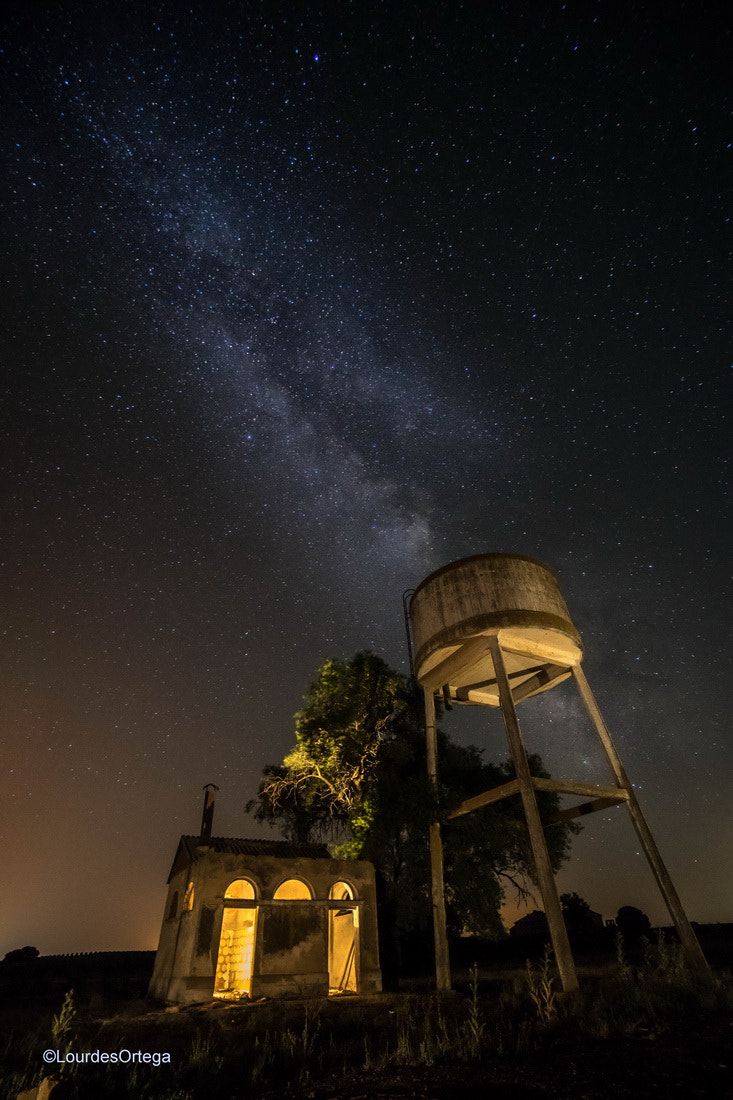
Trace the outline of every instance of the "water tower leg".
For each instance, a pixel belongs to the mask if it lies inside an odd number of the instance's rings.
[[[638,802],[634,791],[603,719],[581,666],[573,666],[573,674],[581,696],[595,727],[617,784],[628,792],[627,805],[631,819],[690,964],[695,969],[709,973],[708,965],[694,932],[691,927],[674,886]]]
[[[566,928],[558,896],[552,867],[524,746],[498,637],[491,637],[489,643],[499,689],[500,703],[520,791],[547,920],[563,989],[566,993],[578,989],[578,982]]]
[[[435,821],[430,827],[429,833],[435,954],[436,972],[436,988],[441,991],[451,990],[451,983],[445,906],[443,852],[440,824]],[[434,696],[431,691],[424,690],[426,739],[428,773],[434,789],[437,790],[437,739]]]

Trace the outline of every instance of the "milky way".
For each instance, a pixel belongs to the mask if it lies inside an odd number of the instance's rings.
[[[281,4],[166,4],[68,4],[8,20],[3,75],[4,222],[5,520],[3,525],[5,805],[11,805],[12,893],[5,950],[36,940],[41,951],[152,946],[175,836],[195,830],[202,784],[221,783],[219,831],[244,836],[255,828],[241,812],[262,768],[288,751],[297,701],[324,657],[372,648],[406,668],[401,595],[437,566],[467,554],[500,550],[536,555],[556,570],[588,649],[588,672],[694,919],[731,919],[722,869],[732,841],[722,776],[730,772],[731,744],[723,735],[726,447],[723,163],[726,156],[727,30],[676,4],[661,18],[645,3],[622,19],[601,4],[532,14],[505,3],[483,15],[424,4],[392,10],[323,5],[307,15]],[[609,915],[626,902],[664,916],[615,810],[588,826],[563,881]],[[575,701],[560,688],[527,713],[527,731],[555,771],[605,778]],[[103,878],[115,866],[128,885],[123,903],[100,902],[78,861]],[[49,884],[65,894],[68,915],[52,918],[41,908]],[[482,742],[481,718],[452,716],[454,734]],[[506,753],[496,732],[486,735],[487,753]]]

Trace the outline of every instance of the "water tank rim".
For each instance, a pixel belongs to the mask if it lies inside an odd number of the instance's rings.
[[[505,552],[486,552],[469,556],[448,563],[432,572],[419,583],[414,589],[409,601],[410,607],[415,598],[422,588],[440,575],[462,565],[482,559],[491,558],[498,558],[519,560],[528,562],[540,567],[550,574],[557,583],[558,578],[552,569],[544,562],[539,559],[521,553]]]
[[[458,624],[453,624],[430,636],[415,650],[414,663],[419,675],[423,663],[439,650],[460,645],[461,641],[467,641],[480,636],[487,630],[506,631],[515,631],[525,629],[549,630],[565,638],[582,658],[583,648],[581,636],[572,621],[555,614],[524,609],[511,609],[513,610],[479,614]],[[549,643],[557,650],[558,643]]]

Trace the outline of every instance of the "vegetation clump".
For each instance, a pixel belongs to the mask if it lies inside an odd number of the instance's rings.
[[[170,1065],[74,1065],[64,1079],[64,1096],[70,1099],[137,1097],[141,1100],[206,1100],[215,1095],[240,1100],[258,1097],[348,1097],[364,1094],[365,1077],[375,1082],[374,1092],[405,1075],[446,1074],[455,1086],[464,1076],[481,1072],[487,1085],[495,1080],[524,1081],[530,1065],[547,1076],[557,1059],[588,1059],[588,1073],[606,1057],[604,1045],[611,1041],[607,1058],[616,1062],[620,1048],[639,1058],[639,1041],[656,1040],[668,1060],[679,1057],[700,1032],[730,1035],[731,990],[720,980],[706,983],[688,969],[677,944],[663,938],[646,944],[638,962],[629,962],[620,943],[618,959],[601,974],[582,976],[579,993],[562,996],[552,954],[500,978],[475,966],[457,976],[455,993],[410,992],[372,996],[230,1005],[191,1006],[174,1012],[124,1011],[100,1020],[79,1009],[70,992],[47,1013],[37,1011],[13,1029],[6,1026],[0,1058],[0,1095],[12,1098],[44,1077],[43,1049],[159,1051],[171,1054]],[[726,1060],[712,1041],[709,1061],[714,1079],[709,1095],[725,1094],[715,1075]]]
[[[451,812],[464,800],[514,779],[512,762],[487,763],[478,747],[457,745],[444,732],[439,734],[439,790],[435,792],[427,775],[422,693],[415,682],[394,671],[380,657],[365,651],[348,661],[327,660],[305,694],[302,710],[295,717],[295,746],[280,764],[266,767],[256,798],[247,807],[257,820],[275,826],[290,840],[328,843],[335,858],[366,858],[376,865],[381,929],[394,931],[395,944],[383,944],[383,966],[392,954],[410,955],[416,944],[423,955],[430,940],[430,880],[426,840],[430,824],[437,819],[446,823],[443,833],[448,931],[499,938],[505,935],[499,914],[507,887],[525,895],[536,874],[520,799],[506,799],[447,822]],[[555,871],[567,857],[577,826],[567,823],[548,826],[546,839]],[[540,812],[547,821],[557,814],[560,802],[556,793],[538,792]],[[528,758],[533,775],[548,777],[538,755]]]

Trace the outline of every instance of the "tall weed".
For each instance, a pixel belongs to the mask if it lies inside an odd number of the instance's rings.
[[[468,1008],[468,1014],[462,1029],[464,1041],[461,1048],[465,1052],[466,1060],[476,1060],[480,1055],[484,1039],[486,1028],[483,1018],[478,995],[478,968],[475,962],[470,971],[470,996]]]
[[[539,1021],[543,1024],[548,1024],[556,1018],[557,1014],[558,998],[552,964],[552,952],[547,944],[542,960],[536,968],[527,959],[526,966],[526,978],[528,991]]]
[[[51,1034],[54,1045],[57,1049],[68,1048],[69,1043],[72,1038],[77,1020],[77,1012],[74,1000],[74,992],[71,988],[65,995],[64,1000],[58,1014],[53,1016],[51,1024]]]

